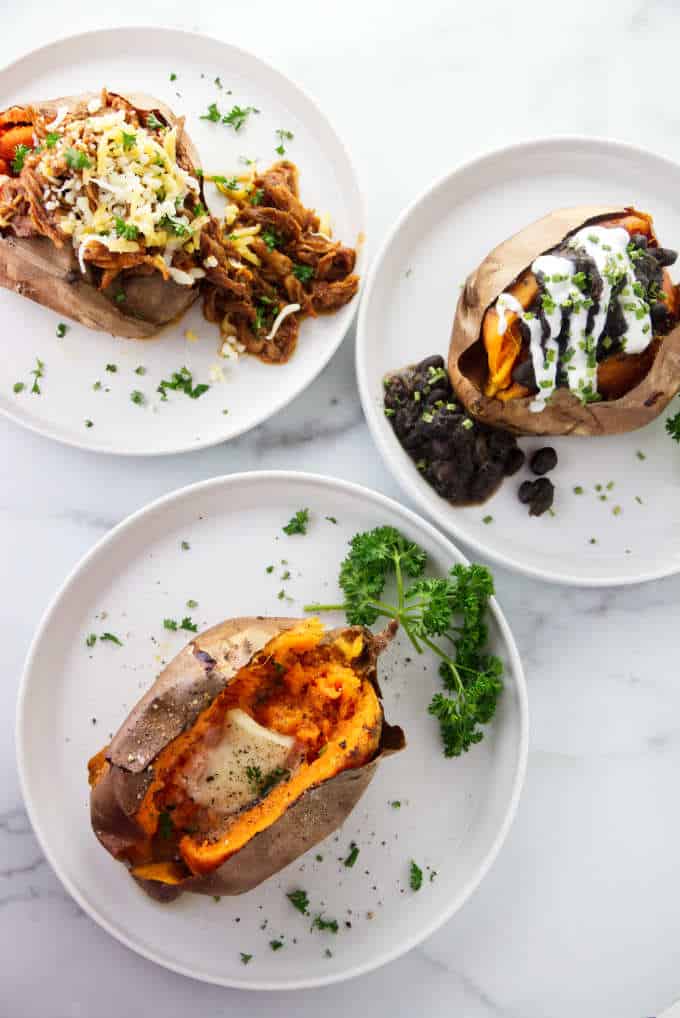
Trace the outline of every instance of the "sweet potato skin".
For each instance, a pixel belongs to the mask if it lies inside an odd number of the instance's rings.
[[[639,384],[618,398],[584,405],[566,388],[557,389],[549,405],[539,414],[529,409],[533,396],[509,400],[486,397],[482,390],[482,378],[475,371],[475,357],[486,310],[521,275],[537,256],[556,246],[567,236],[588,223],[635,213],[629,208],[598,206],[580,206],[555,211],[527,227],[495,248],[468,278],[458,301],[450,343],[448,363],[450,378],[458,396],[472,415],[488,424],[519,434],[593,436],[628,432],[644,426],[658,416],[680,389],[680,325],[676,326],[658,345],[651,365]]]
[[[91,820],[94,833],[105,848],[116,858],[127,857],[147,836],[135,820],[139,804],[153,780],[153,760],[171,741],[193,722],[250,659],[279,633],[298,625],[300,619],[244,617],[225,621],[195,638],[170,662],[147,693],[134,708],[106,750],[104,767],[91,763]],[[402,749],[405,743],[402,730],[383,721],[379,753],[362,767],[342,771],[333,778],[303,793],[274,824],[251,839],[245,846],[208,875],[188,877],[176,885],[139,879],[135,881],[153,898],[162,902],[172,901],[185,891],[203,894],[236,895],[252,889],[337,829],[354,807],[372,779],[382,756]],[[394,631],[378,637],[365,630],[368,658],[365,674],[377,689],[376,659]],[[331,631],[326,638],[340,634]]]
[[[125,338],[144,339],[154,338],[164,326],[179,318],[198,298],[198,286],[184,287],[170,280],[164,281],[159,272],[148,275],[130,273],[125,279],[126,300],[124,309],[95,287],[92,270],[81,273],[76,254],[68,239],[60,249],[44,236],[19,237],[6,230],[4,236],[0,236],[0,285],[20,295],[50,308],[59,314],[80,322],[89,328]],[[168,107],[153,97],[140,93],[128,93],[123,97],[140,111],[160,113],[169,124],[178,126],[178,156],[186,159],[194,169],[200,166],[199,157],[182,124]],[[55,117],[59,108],[66,107],[70,110],[85,108],[91,99],[98,97],[97,93],[89,92],[32,104],[33,108],[49,117]],[[12,113],[11,109],[0,114],[0,122]]]

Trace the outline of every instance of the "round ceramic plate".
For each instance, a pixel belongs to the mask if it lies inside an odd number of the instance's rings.
[[[680,571],[680,451],[665,433],[665,414],[646,428],[628,435],[591,439],[521,439],[520,444],[528,452],[550,443],[557,449],[560,463],[552,476],[557,487],[554,514],[532,519],[516,497],[517,485],[529,475],[528,469],[506,482],[492,500],[480,507],[458,508],[441,499],[423,479],[395,437],[382,408],[382,381],[385,373],[435,353],[446,355],[458,295],[465,278],[495,245],[554,208],[580,204],[632,204],[653,214],[662,244],[680,247],[679,165],[636,148],[609,141],[567,138],[523,143],[474,160],[435,184],[402,215],[373,265],[365,291],[358,324],[357,367],[362,403],[376,444],[398,481],[424,511],[446,530],[492,560],[534,576],[558,582],[596,586],[632,583]]]
[[[21,424],[61,442],[102,452],[138,455],[171,453],[209,446],[237,436],[277,412],[314,380],[341,342],[355,313],[356,299],[337,313],[302,322],[296,354],[287,365],[269,366],[245,356],[236,365],[218,356],[219,334],[196,307],[152,342],[118,339],[71,322],[63,339],[56,336],[59,315],[9,291],[0,290],[0,306],[6,339],[0,371],[0,411]],[[362,199],[348,154],[318,107],[288,79],[252,55],[208,37],[160,28],[132,28],[93,32],[69,38],[33,52],[0,73],[2,105],[108,87],[113,91],[137,90],[153,94],[186,118],[187,128],[200,154],[204,172],[229,176],[242,171],[241,158],[256,159],[261,169],[279,159],[277,129],[291,131],[295,138],[285,142],[286,156],[299,165],[301,198],[305,204],[330,214],[335,236],[354,246],[359,242],[364,226]],[[161,402],[156,386],[186,365],[196,381],[210,384],[210,390],[195,401],[176,391]],[[257,107],[241,130],[199,119],[213,102],[225,114],[234,104]],[[40,396],[29,392],[37,357],[45,364]],[[205,193],[216,212],[220,207],[215,188],[208,184]],[[147,397],[144,407],[131,402],[131,393],[138,389]],[[14,394],[13,385],[29,382],[21,393]]]
[[[491,645],[505,663],[506,687],[495,718],[481,743],[460,759],[444,758],[436,722],[427,712],[428,701],[440,684],[434,660],[417,655],[401,635],[382,661],[381,676],[387,718],[407,730],[408,750],[385,761],[361,802],[337,833],[251,893],[221,900],[189,895],[166,907],[149,899],[98,843],[90,830],[86,762],[110,737],[160,669],[184,645],[186,634],[167,632],[162,620],[190,614],[200,630],[230,616],[245,614],[302,615],[302,605],[315,599],[338,600],[337,570],[353,533],[391,523],[426,548],[434,574],[443,574],[463,556],[429,524],[383,496],[347,483],[311,475],[276,472],[233,475],[185,488],[154,503],[114,529],[81,562],[55,598],[39,628],[28,658],[18,705],[18,761],[27,808],[43,850],[67,889],[92,918],[131,949],[176,971],[218,984],[256,989],[299,988],[329,983],[368,971],[406,951],[438,927],[462,905],[488,870],[506,835],[518,801],[525,768],[528,724],[525,684],[515,644],[498,606],[493,603],[490,623]],[[312,908],[340,922],[337,935],[317,931],[287,902],[286,893],[299,887],[307,892]],[[310,509],[308,534],[288,537],[281,528],[299,508]],[[424,870],[423,888],[415,894],[408,885],[411,859]],[[88,633],[117,635],[123,646],[107,641],[86,647]],[[344,866],[352,841],[360,848],[355,866]],[[268,944],[281,938],[284,948],[275,952]],[[247,966],[240,961],[240,952],[254,956]],[[343,617],[329,614],[328,621],[336,625]]]

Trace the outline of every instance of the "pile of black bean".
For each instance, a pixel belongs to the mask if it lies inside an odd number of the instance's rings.
[[[416,364],[387,376],[384,381],[384,410],[400,443],[413,460],[423,476],[439,495],[454,504],[465,505],[483,503],[496,491],[504,477],[516,473],[524,463],[524,454],[519,448],[513,435],[477,422],[468,415],[464,407],[457,401],[442,356],[431,356]]]

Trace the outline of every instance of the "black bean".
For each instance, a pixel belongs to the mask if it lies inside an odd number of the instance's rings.
[[[530,390],[536,389],[537,387],[533,361],[529,358],[515,367],[512,372],[512,380]]]
[[[534,484],[534,493],[530,505],[529,514],[532,516],[540,516],[551,508],[553,504],[555,491],[554,486],[548,478],[540,477]]]
[[[530,459],[529,466],[533,473],[540,476],[545,474],[552,470],[557,464],[558,459],[555,449],[551,447],[543,447],[533,453]]]
[[[517,473],[525,463],[525,453],[518,447],[514,447],[509,453],[505,463],[505,472],[506,476],[511,476]]]
[[[671,249],[659,247],[649,249],[650,253],[661,267],[667,267],[673,265],[677,259],[677,252]]]
[[[443,369],[445,366],[443,357],[440,355],[434,355],[424,359],[415,366],[415,371],[420,374],[427,375],[429,368],[439,369]]]
[[[426,398],[426,403],[431,406],[440,401],[445,403],[448,399],[451,391],[437,383],[437,386],[430,391]]]
[[[663,302],[659,301],[653,301],[650,306],[650,313],[654,334],[664,334],[669,331],[672,323],[672,317],[669,310]]]
[[[518,499],[523,504],[529,504],[533,499],[535,482],[527,480],[520,485],[518,491]]]

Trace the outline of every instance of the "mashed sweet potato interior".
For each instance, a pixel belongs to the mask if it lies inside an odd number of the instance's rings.
[[[154,780],[140,805],[136,818],[148,835],[147,850],[131,859],[136,877],[177,884],[190,873],[203,874],[213,871],[257,834],[270,826],[308,789],[322,783],[346,768],[363,766],[378,751],[383,713],[373,685],[352,664],[364,650],[363,636],[336,638],[333,643],[323,642],[324,626],[316,619],[311,619],[277,636],[241,670],[198,719],[195,725],[168,745],[154,762]],[[251,805],[225,821],[216,822],[209,809],[191,801],[182,775],[208,733],[219,731],[228,711],[242,710],[266,729],[294,738],[300,761],[291,772],[280,772],[255,795]]]

